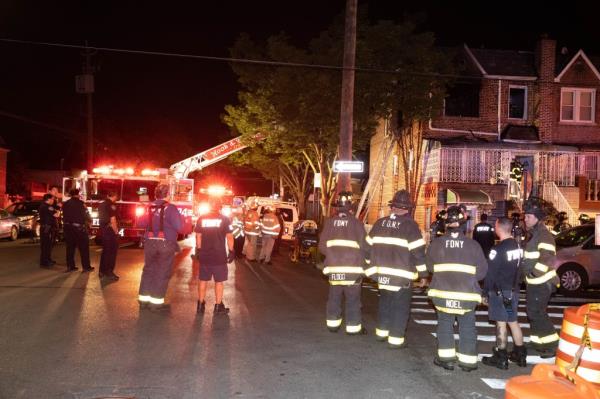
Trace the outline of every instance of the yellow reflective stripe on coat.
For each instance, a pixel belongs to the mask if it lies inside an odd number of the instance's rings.
[[[331,328],[335,328],[340,326],[342,322],[342,319],[339,319],[335,320],[327,320],[327,327]]]
[[[372,244],[382,244],[399,246],[401,247],[408,248],[408,244],[407,240],[401,238],[393,237],[388,237],[374,236],[376,237],[372,237]]]
[[[527,259],[539,259],[540,255],[540,252],[538,251],[525,251],[524,254],[524,258]]]
[[[539,285],[537,284],[542,284],[552,279],[552,278],[556,277],[556,272],[555,270],[551,270],[542,276],[536,278],[526,277],[526,281],[528,284]]]
[[[539,243],[537,247],[538,249],[539,250],[544,249],[550,251],[554,253],[556,252],[556,248],[554,245],[541,242],[543,243]]]
[[[164,304],[164,298],[155,298],[150,296],[149,303],[157,305]]]
[[[328,240],[326,244],[327,248],[334,247],[344,247],[355,248],[360,249],[359,243],[355,241],[351,240],[335,239],[331,240]]]
[[[389,330],[383,330],[376,328],[376,330],[375,332],[378,337],[388,337],[389,333]]]
[[[366,276],[370,276],[376,273],[378,268],[376,266],[372,266],[365,270],[365,274]]]
[[[411,272],[406,270],[387,267],[378,267],[377,269],[377,273],[380,274],[390,275],[399,277],[403,277],[412,280],[414,280],[418,278],[418,274],[415,272]]]
[[[555,342],[559,340],[559,336],[556,332],[547,336],[542,337],[531,335],[530,337],[530,341],[537,344],[545,344]]]
[[[388,343],[392,345],[401,345],[405,342],[405,338],[403,337],[396,337],[388,336]]]
[[[478,360],[478,357],[475,355],[467,355],[459,353],[457,353],[458,360],[460,363],[469,364],[476,364]]]
[[[469,311],[468,309],[457,309],[449,308],[438,306],[436,306],[436,309],[441,312],[450,314],[454,314],[463,315]]]
[[[463,264],[448,263],[446,264],[434,264],[434,273],[439,272],[460,272],[475,275],[476,273],[476,267],[474,266]]]
[[[438,357],[441,358],[455,358],[456,356],[456,352],[455,348],[451,348],[453,349],[438,349]]]
[[[343,285],[345,286],[350,285],[354,285],[355,283],[355,281],[331,281],[330,279],[329,284],[332,285]]]
[[[416,270],[419,272],[423,272],[427,271],[426,265],[422,264],[424,265],[418,265],[416,266]]]
[[[364,272],[362,267],[348,266],[328,266],[323,269],[323,274],[338,273],[346,273],[363,274],[363,271]]]
[[[481,302],[481,295],[476,293],[459,292],[439,290],[435,289],[430,289],[427,296],[446,299],[450,299],[470,301]]]
[[[370,236],[366,236],[366,238],[365,239],[368,244],[371,245],[373,244],[373,241],[371,237]]]
[[[537,262],[534,267],[535,269],[545,273],[546,272],[547,272],[549,268],[545,265],[541,263]]]
[[[346,325],[346,332],[349,333],[357,333],[361,331],[363,325],[359,324],[355,326],[352,326]]]
[[[408,249],[411,250],[412,250],[425,245],[425,241],[421,238],[418,239],[410,243],[408,243]]]
[[[139,295],[138,298],[139,301],[142,302],[150,302],[151,298],[149,295]]]
[[[402,287],[398,286],[386,285],[378,284],[378,288],[381,290],[383,290],[395,292],[399,291]]]

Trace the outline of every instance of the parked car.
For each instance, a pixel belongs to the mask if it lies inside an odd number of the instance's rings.
[[[5,210],[0,209],[0,238],[8,238],[13,241],[17,240],[19,233],[19,221],[17,217],[9,213]]]
[[[4,209],[9,213],[17,217],[19,221],[19,232],[33,234],[34,237],[39,237],[40,233],[39,218],[38,211],[42,201],[24,201],[22,202],[17,202]]]
[[[553,266],[556,270],[560,280],[560,291],[567,294],[579,292],[591,285],[600,284],[600,246],[595,245],[595,226],[591,224],[573,227],[560,233],[554,238],[557,246],[557,252]]]

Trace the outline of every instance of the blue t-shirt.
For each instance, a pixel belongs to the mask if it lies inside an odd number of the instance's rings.
[[[154,200],[148,209],[148,214],[140,220],[139,225],[141,227],[145,227],[146,231],[144,237],[148,238],[149,222],[149,215],[152,215],[152,225],[154,236],[157,237],[160,229],[160,208],[152,208],[154,207],[163,205],[164,209],[163,213],[164,217],[163,224],[164,238],[170,241],[177,241],[177,235],[181,232],[184,225],[183,218],[176,207],[164,200]]]
[[[212,212],[199,218],[194,231],[201,234],[201,246],[198,255],[198,259],[201,264],[219,265],[227,263],[227,255],[226,248],[227,244],[226,239],[227,234],[232,233],[233,227],[229,218],[218,213]]]

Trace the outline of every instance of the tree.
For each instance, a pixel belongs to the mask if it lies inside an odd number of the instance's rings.
[[[233,69],[242,88],[238,96],[239,104],[226,106],[223,121],[263,154],[248,155],[243,161],[264,157],[258,164],[280,173],[291,165],[295,179],[286,179],[286,185],[305,184],[310,181],[306,171],[321,174],[321,204],[324,214],[328,215],[336,184],[336,175],[332,170],[333,161],[337,158],[338,145],[341,73],[339,69],[233,64]],[[400,111],[407,115],[408,120],[422,118],[440,104],[443,85],[433,73],[443,64],[443,58],[433,47],[433,36],[428,33],[415,33],[416,26],[409,22],[398,24],[385,20],[372,25],[364,18],[359,18],[357,37],[357,64],[370,71],[357,71],[355,101],[353,147],[355,151],[365,148],[380,119],[389,118]],[[343,46],[343,25],[338,21],[310,43],[306,50],[294,46],[284,34],[272,36],[264,44],[257,44],[245,35],[240,36],[231,51],[233,57],[316,65],[341,65]],[[259,132],[267,137],[258,144],[252,144],[252,137]],[[296,196],[306,195],[306,185],[303,191],[296,186]]]

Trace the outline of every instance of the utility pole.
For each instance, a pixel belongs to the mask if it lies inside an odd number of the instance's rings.
[[[87,137],[86,141],[87,145],[87,168],[90,172],[94,166],[94,137],[93,114],[93,102],[92,98],[94,91],[94,69],[91,62],[91,57],[96,53],[87,47],[87,41],[86,43],[86,50],[80,54],[84,59],[82,70],[82,75],[76,76],[76,91],[81,94],[85,94],[86,98],[86,115]]]
[[[343,69],[341,99],[340,128],[339,160],[344,161],[352,161],[353,116],[354,90],[355,72],[356,34],[357,4],[357,0],[347,0],[346,7],[345,25],[344,46]],[[350,172],[343,173],[339,173],[337,185],[337,191],[351,191]]]

